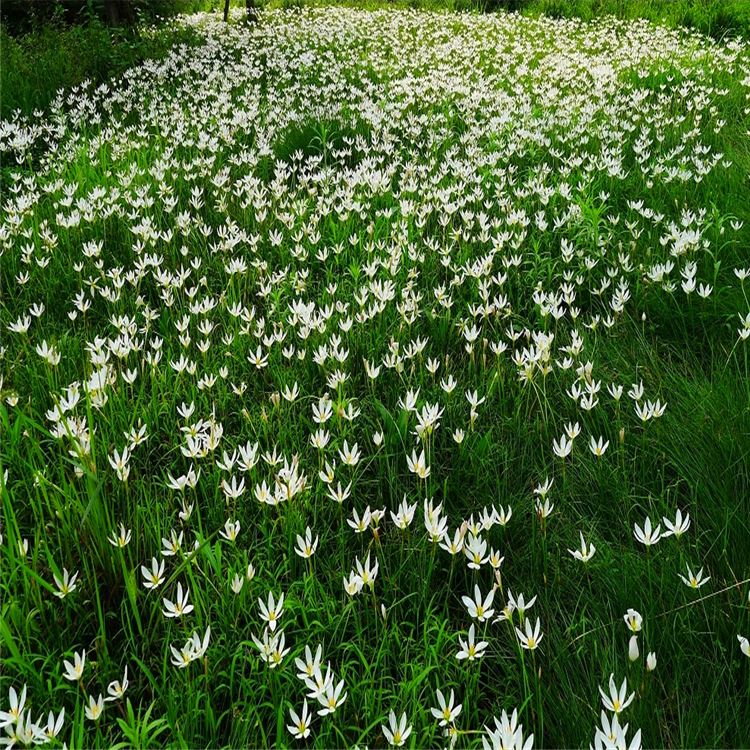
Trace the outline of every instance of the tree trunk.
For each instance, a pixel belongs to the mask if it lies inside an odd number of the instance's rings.
[[[131,0],[104,0],[104,14],[106,23],[112,26],[132,25],[136,22],[136,17],[133,5]]]
[[[253,22],[257,20],[257,11],[256,7],[255,0],[245,0],[246,5],[247,17],[247,22]]]
[[[227,23],[229,14],[230,0],[225,0],[224,8],[223,17],[224,22]]]

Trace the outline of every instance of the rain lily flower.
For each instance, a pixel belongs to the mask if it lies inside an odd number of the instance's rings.
[[[586,544],[582,532],[579,532],[580,542],[580,548],[575,550],[567,549],[568,553],[578,560],[585,563],[589,561],[594,555],[596,551],[596,548],[593,543]]]
[[[605,709],[615,714],[619,714],[630,705],[635,696],[634,692],[627,696],[627,681],[626,677],[618,690],[614,681],[614,675],[611,674],[609,680],[609,694],[605,693],[601,687],[599,689],[603,704]]]
[[[453,689],[447,702],[442,692],[438,688],[437,693],[437,697],[439,708],[432,707],[430,710],[432,715],[439,720],[439,725],[444,726],[454,722],[461,712],[462,708],[462,704],[455,705],[455,698]]]
[[[411,725],[407,726],[407,714],[404,712],[398,721],[394,712],[390,710],[389,717],[389,726],[380,725],[387,742],[393,747],[402,747],[411,733],[412,729]]]
[[[495,591],[493,587],[485,597],[482,596],[479,587],[475,585],[474,592],[474,598],[467,596],[463,596],[462,600],[468,611],[470,616],[480,622],[484,622],[492,617],[495,611],[491,607]]]
[[[287,726],[288,731],[292,734],[295,739],[305,739],[310,735],[311,727],[311,719],[307,699],[304,699],[302,710],[299,715],[292,709],[288,710],[291,724]]]
[[[65,598],[70,593],[76,589],[77,585],[76,583],[78,576],[77,572],[70,576],[67,570],[64,567],[62,577],[59,579],[57,575],[53,575],[54,581],[58,590],[54,592],[54,595],[61,599]]]
[[[280,619],[283,614],[284,598],[283,591],[279,596],[278,600],[275,600],[272,592],[268,592],[267,602],[263,602],[262,598],[258,598],[258,603],[261,619],[267,623],[269,629],[273,632],[276,628]]]
[[[681,510],[679,508],[676,512],[675,520],[671,521],[667,518],[663,516],[662,521],[667,530],[662,536],[673,536],[679,539],[690,527],[691,522],[689,513],[683,517]]]
[[[630,630],[634,633],[639,632],[642,628],[643,619],[640,613],[633,609],[629,608],[623,619]]]
[[[690,565],[686,565],[687,577],[681,574],[677,574],[685,585],[696,590],[706,584],[710,579],[710,577],[703,577],[703,567],[695,574],[691,571]]]
[[[189,590],[185,589],[183,592],[182,584],[178,581],[177,588],[177,599],[173,602],[163,597],[162,601],[164,606],[163,613],[166,618],[178,618],[190,613],[194,610],[194,606],[188,603],[189,594]]]
[[[104,704],[104,700],[102,695],[100,694],[97,700],[91,695],[88,696],[88,704],[85,708],[85,714],[88,719],[97,722],[103,712]]]
[[[535,625],[532,629],[530,619],[524,619],[524,631],[516,627],[515,630],[522,648],[529,650],[535,650],[538,646],[544,635],[540,632],[541,627],[539,618],[537,617]]]
[[[475,642],[475,627],[473,623],[469,628],[468,633],[468,638],[464,641],[459,635],[459,641],[460,649],[456,656],[457,660],[467,660],[472,661],[481,658],[484,654],[484,652],[488,645],[485,641]]]
[[[652,528],[651,520],[647,517],[642,528],[636,524],[634,527],[634,535],[637,541],[648,547],[657,543],[661,537],[661,525],[657,524],[655,528]]]
[[[64,677],[69,680],[75,682],[79,681],[81,679],[85,665],[86,653],[84,649],[79,655],[78,651],[74,653],[74,663],[64,660],[63,664],[65,671]]]

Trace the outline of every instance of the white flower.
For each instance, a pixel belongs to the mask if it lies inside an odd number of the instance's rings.
[[[193,611],[195,606],[188,603],[189,593],[188,588],[183,591],[182,584],[178,581],[177,588],[177,595],[175,603],[165,598],[162,599],[164,607],[163,613],[166,618],[178,618]]]
[[[88,704],[85,708],[85,714],[87,718],[93,721],[98,721],[103,711],[104,705],[104,700],[102,695],[100,694],[96,700],[91,694],[88,698]]]
[[[594,555],[596,551],[596,548],[593,543],[587,544],[583,536],[582,532],[579,532],[580,542],[581,545],[579,549],[574,550],[568,549],[567,551],[576,559],[585,563],[589,561]]]
[[[637,635],[633,634],[630,638],[628,648],[628,656],[630,661],[633,662],[638,659],[640,654],[638,644]]]
[[[304,699],[302,711],[299,715],[292,709],[289,710],[290,719],[292,723],[287,726],[288,731],[297,739],[306,739],[310,734],[311,721],[307,699]]]
[[[225,523],[224,529],[219,532],[220,536],[230,542],[235,542],[240,530],[240,520],[234,521],[228,519]]]
[[[22,689],[20,695],[16,692],[15,688],[11,686],[9,690],[9,711],[0,711],[0,728],[12,725],[18,722],[23,711],[26,700],[27,690],[26,683]]]
[[[667,529],[667,531],[662,534],[663,537],[672,536],[679,539],[689,528],[691,523],[689,514],[688,512],[683,519],[682,510],[677,509],[674,522],[663,516],[662,521]]]
[[[313,541],[311,530],[308,525],[305,530],[305,536],[303,537],[299,535],[296,536],[296,542],[295,553],[301,557],[306,559],[313,556],[317,548],[319,538],[317,535]]]
[[[483,641],[475,642],[475,627],[473,623],[469,627],[467,640],[465,642],[459,635],[459,641],[460,649],[456,656],[457,660],[462,660],[466,659],[472,661],[482,657],[489,643]]]
[[[426,461],[424,448],[419,455],[413,449],[411,456],[407,456],[407,464],[410,471],[415,474],[421,479],[426,479],[430,474],[430,467],[426,465]]]
[[[86,653],[84,649],[79,655],[78,651],[74,653],[74,663],[64,660],[63,664],[65,671],[64,677],[69,680],[75,682],[81,679],[85,665]]]
[[[589,442],[589,447],[592,454],[598,458],[602,456],[606,451],[609,445],[609,441],[605,441],[601,435],[596,441],[592,435]]]
[[[690,566],[686,563],[687,577],[678,573],[678,576],[685,585],[696,590],[703,586],[710,580],[710,576],[704,577],[703,574],[703,567],[695,574],[691,570]]]
[[[54,592],[54,595],[61,599],[65,598],[70,593],[75,590],[77,586],[76,583],[78,576],[77,572],[70,576],[67,570],[64,567],[63,572],[62,579],[58,578],[58,576],[53,574],[54,581],[58,590]]]
[[[262,598],[258,598],[258,602],[261,619],[265,621],[268,627],[271,631],[275,630],[283,613],[284,599],[284,593],[282,592],[277,600],[275,600],[272,592],[268,592],[267,602],[263,602]]]
[[[129,685],[128,676],[128,670],[126,665],[123,677],[121,681],[114,681],[110,682],[107,688],[108,697],[104,701],[112,701],[120,699],[123,697]]]
[[[485,597],[482,597],[479,586],[475,584],[474,593],[474,598],[464,595],[462,600],[468,611],[470,616],[480,622],[483,622],[491,618],[495,610],[491,608],[495,592],[493,587]]]
[[[531,623],[529,618],[524,619],[524,631],[515,626],[516,633],[522,648],[529,650],[535,650],[538,646],[544,635],[540,632],[541,627],[539,618],[537,617],[535,625],[532,629]]]
[[[120,522],[119,527],[119,532],[113,533],[111,537],[108,537],[108,542],[113,546],[123,548],[130,542],[132,534],[130,529],[125,529],[124,525]]]
[[[622,684],[618,690],[614,681],[614,675],[611,674],[609,680],[609,694],[606,694],[600,686],[599,690],[605,709],[618,714],[628,707],[634,698],[634,692],[627,696],[627,679],[623,679]]]
[[[634,525],[634,535],[637,541],[646,546],[650,546],[656,544],[661,537],[661,525],[657,524],[655,528],[652,528],[651,520],[647,517],[642,528],[637,524]]]
[[[141,566],[141,573],[144,579],[143,585],[147,589],[154,589],[161,585],[165,579],[164,573],[165,567],[165,563],[163,559],[159,562],[156,558],[152,558],[150,569],[145,566]]]
[[[630,630],[634,633],[639,632],[642,628],[643,619],[640,613],[633,609],[629,608],[623,619]]]
[[[331,678],[325,685],[323,690],[317,695],[317,699],[323,708],[318,710],[318,715],[323,716],[335,713],[336,709],[346,700],[347,692],[343,690],[344,686],[344,679],[334,686],[334,682]]]
[[[407,726],[407,716],[405,711],[397,721],[394,711],[390,711],[389,716],[389,726],[381,725],[381,728],[386,739],[389,744],[394,747],[402,747],[411,733],[412,729],[411,725]]]
[[[462,708],[462,704],[455,705],[455,700],[454,691],[451,689],[449,700],[447,702],[442,692],[438,688],[437,693],[437,697],[439,708],[434,707],[430,709],[433,716],[439,720],[439,725],[444,726],[454,722],[461,712]]]
[[[553,450],[556,456],[562,459],[566,458],[571,453],[573,444],[572,439],[567,438],[566,436],[562,436],[559,440],[553,440]]]

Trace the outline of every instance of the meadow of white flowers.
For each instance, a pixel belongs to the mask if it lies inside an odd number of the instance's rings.
[[[747,741],[750,633],[747,454],[722,452],[748,426],[747,351],[750,323],[745,205],[728,208],[727,188],[748,181],[722,147],[724,130],[748,115],[750,50],[743,42],[718,43],[646,24],[331,8],[265,12],[256,26],[187,16],[203,38],[104,85],[63,92],[49,111],[0,123],[3,188],[0,228],[1,710],[2,743],[11,746],[374,746],[527,748],[554,745],[623,748]],[[715,420],[712,369],[737,385],[728,398],[738,422]],[[681,357],[694,356],[707,390],[690,399]]]

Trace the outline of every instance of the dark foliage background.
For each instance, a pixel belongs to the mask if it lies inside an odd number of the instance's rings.
[[[179,13],[219,7],[221,0],[151,0],[0,0],[0,20],[8,33],[17,34],[28,32],[46,24],[57,24],[78,25],[97,20],[113,25],[126,25],[141,21],[152,21]]]

